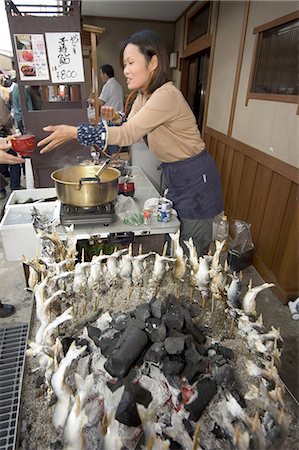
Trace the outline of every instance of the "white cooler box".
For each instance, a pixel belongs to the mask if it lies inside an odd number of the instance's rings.
[[[4,253],[7,261],[16,261],[21,259],[23,255],[29,258],[34,258],[39,252],[39,239],[32,225],[31,211],[34,206],[42,215],[46,215],[51,220],[53,219],[56,202],[51,202],[47,203],[39,203],[19,205],[12,205],[7,208],[0,224],[0,232]]]
[[[34,205],[39,200],[43,201],[49,199],[57,197],[56,190],[53,186],[53,188],[41,188],[21,190],[16,190],[11,193],[7,201],[5,206],[5,210],[11,206],[22,206],[25,204],[31,204],[30,200],[34,201]]]

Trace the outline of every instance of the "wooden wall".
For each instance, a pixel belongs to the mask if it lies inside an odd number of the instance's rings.
[[[299,169],[270,156],[233,138],[207,127],[205,131],[205,141],[210,152],[215,160],[221,176],[225,209],[230,223],[237,219],[243,220],[251,224],[252,239],[255,245],[254,265],[264,279],[276,283],[275,292],[284,303],[299,296]]]

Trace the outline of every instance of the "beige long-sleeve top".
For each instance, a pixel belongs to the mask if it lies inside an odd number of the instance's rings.
[[[128,146],[138,141],[145,136],[147,136],[149,147],[160,161],[165,162],[172,162],[189,158],[199,153],[205,148],[205,144],[198,129],[193,113],[181,92],[174,86],[172,82],[167,82],[159,88],[149,97],[139,93],[134,103],[131,111],[128,117],[128,121],[121,126],[109,127],[108,144],[111,145]]]

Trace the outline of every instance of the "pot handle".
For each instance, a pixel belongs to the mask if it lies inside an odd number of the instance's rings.
[[[79,189],[81,189],[82,185],[85,183],[96,183],[100,184],[100,179],[96,177],[83,177],[79,179]]]

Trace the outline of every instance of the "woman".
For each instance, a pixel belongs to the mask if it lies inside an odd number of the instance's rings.
[[[109,120],[108,127],[102,121],[95,127],[88,125],[82,125],[75,127],[63,125],[46,127],[45,130],[53,133],[37,144],[41,146],[47,144],[40,152],[45,153],[52,150],[57,146],[71,139],[78,139],[79,143],[87,146],[95,143],[103,148],[110,145],[128,146],[146,137],[150,148],[158,159],[162,161],[163,172],[168,190],[168,197],[172,200],[181,222],[181,241],[186,240],[191,236],[195,242],[199,256],[208,251],[212,235],[212,218],[223,210],[220,180],[215,164],[206,149],[197,126],[195,118],[182,93],[169,82],[167,75],[169,66],[167,52],[158,35],[150,30],[144,30],[134,34],[125,41],[121,50],[120,57],[129,90],[137,89],[139,92],[126,122],[114,109],[107,106],[102,107],[102,116]]]

